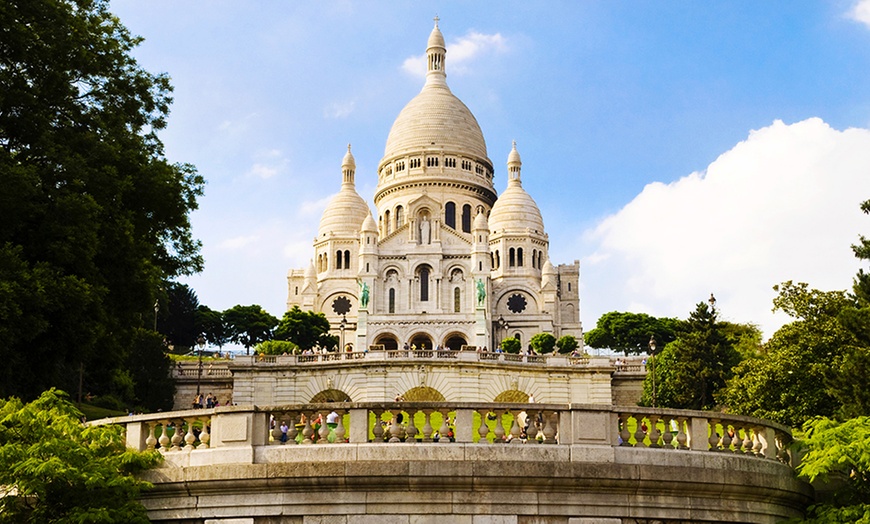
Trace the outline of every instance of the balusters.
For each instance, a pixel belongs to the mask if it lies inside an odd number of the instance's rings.
[[[540,412],[536,410],[527,410],[527,423],[528,427],[527,434],[527,442],[534,443],[538,443],[537,434],[538,436],[539,431],[537,423],[538,417],[540,416]]]
[[[205,449],[209,449],[210,435],[209,429],[211,421],[210,417],[200,417],[200,419],[202,422],[202,429],[199,436],[200,443],[199,448]]]
[[[176,420],[173,426],[174,428],[174,433],[171,439],[171,451],[181,451],[181,443],[183,439],[182,435],[183,429],[183,420]]]
[[[154,421],[152,422],[148,422],[148,436],[146,439],[146,450],[154,450],[158,442],[155,436],[155,432],[157,423],[158,422]]]
[[[753,442],[751,437],[750,428],[748,424],[743,426],[744,438],[742,443],[742,447],[743,453],[748,454],[752,453],[753,446]]]
[[[194,444],[196,441],[196,436],[194,433],[194,422],[198,419],[195,417],[190,418],[186,418],[185,420],[187,423],[187,432],[184,436],[183,439],[186,445],[182,448],[186,451],[192,451],[194,448]]]
[[[322,411],[318,413],[318,417],[320,420],[320,428],[318,434],[318,444],[324,444],[328,443],[328,438],[330,433],[330,429],[327,423],[328,412]]]
[[[618,416],[618,432],[620,441],[619,444],[621,446],[631,446],[629,441],[630,437],[630,432],[629,432],[627,423],[628,421],[629,415],[621,413]]]
[[[434,430],[431,424],[431,415],[433,411],[432,409],[424,409],[423,411],[425,420],[422,435],[422,442],[427,443],[433,442],[432,434]]]
[[[372,431],[374,436],[373,441],[375,443],[384,443],[384,428],[381,422],[382,416],[384,409],[373,409],[372,411],[375,416],[374,425]]]
[[[650,427],[648,434],[650,441],[649,447],[654,448],[659,448],[661,447],[659,443],[661,437],[661,433],[659,430],[658,425],[660,417],[657,415],[649,415]]]
[[[511,412],[513,417],[513,421],[511,426],[510,433],[511,437],[510,442],[514,444],[518,444],[522,443],[521,439],[520,441],[521,429],[518,422],[520,412]]]
[[[302,432],[303,438],[302,444],[313,444],[314,442],[313,438],[314,430],[311,424],[311,417],[312,413],[304,414],[303,412],[304,424]]]
[[[493,443],[496,444],[505,442],[505,437],[506,433],[502,421],[503,418],[502,413],[496,412],[496,418],[494,432],[495,437]]]
[[[391,437],[389,440],[390,443],[397,443],[402,441],[401,439],[403,431],[402,432],[402,427],[399,421],[399,417],[401,413],[401,410],[394,410],[389,410],[392,414],[392,418],[390,426],[390,431]]]
[[[547,415],[545,411],[544,418],[544,425],[543,429],[544,437],[543,444],[556,444],[557,442],[555,436],[557,433],[557,424],[558,412],[551,412]]]
[[[405,431],[405,443],[417,443],[416,436],[418,433],[415,423],[415,417],[416,411],[407,413],[408,418],[408,422]]]
[[[270,422],[273,426],[271,430],[272,441],[272,445],[278,445],[282,444],[282,440],[283,433],[280,428],[280,426],[283,418],[276,416],[273,414]]]
[[[489,428],[487,424],[487,420],[490,413],[490,410],[483,409],[478,411],[480,415],[480,426],[478,430],[479,437],[478,444],[488,444],[488,440],[487,437],[489,432]]]
[[[439,443],[447,444],[451,443],[450,439],[448,435],[450,431],[448,423],[449,417],[448,418],[449,411],[446,409],[440,409],[438,412],[442,414],[442,424],[439,430]]]
[[[722,429],[723,433],[720,441],[722,450],[727,451],[731,451],[732,436],[731,435],[731,424],[726,421],[722,421]]]
[[[720,437],[717,432],[715,427],[720,423],[719,419],[710,418],[708,423],[709,425],[709,432],[710,434],[708,438],[709,450],[712,451],[719,451],[719,445]]]
[[[344,416],[345,412],[343,410],[339,410],[335,412],[338,413],[337,423],[336,427],[334,431],[335,438],[333,443],[344,443],[345,441],[346,429],[343,423]]]
[[[285,414],[289,417],[288,424],[288,438],[287,443],[294,445],[296,445],[297,441],[296,439],[299,434],[297,427],[297,414],[294,412]]]
[[[662,436],[664,445],[664,449],[674,449],[673,445],[674,433],[672,430],[674,424],[674,420],[671,416],[666,416],[662,419],[664,423],[664,432]]]
[[[757,427],[753,428],[753,444],[751,452],[756,456],[763,457],[763,445],[762,440],[760,437],[760,433],[763,429]]]
[[[634,414],[636,415],[631,415],[635,418],[636,427],[634,435],[635,439],[635,447],[646,447],[644,440],[646,436],[646,433],[643,428],[644,426],[642,415]]]
[[[160,420],[161,428],[161,435],[159,439],[160,446],[163,451],[169,451],[170,439],[168,435],[170,424],[170,420]]]
[[[686,417],[676,417],[677,423],[678,433],[676,438],[677,442],[677,449],[688,449],[687,445],[688,437],[685,431],[687,419]]]

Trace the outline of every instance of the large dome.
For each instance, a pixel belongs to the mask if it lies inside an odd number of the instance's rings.
[[[484,136],[476,119],[466,105],[453,94],[446,85],[427,84],[420,93],[407,104],[396,119],[390,131],[386,144],[384,158],[388,159],[409,153],[427,150],[440,150],[456,154],[462,153],[476,158],[487,159],[487,152]]]
[[[486,146],[483,134],[477,121],[467,106],[452,93],[446,83],[445,63],[446,53],[443,36],[436,23],[429,38],[427,51],[428,67],[426,82],[421,92],[406,105],[395,120],[387,139],[383,161],[389,161],[398,156],[430,150],[444,151],[453,154],[462,154],[488,163]]]

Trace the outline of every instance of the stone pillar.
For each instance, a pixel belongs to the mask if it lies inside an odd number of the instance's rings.
[[[368,409],[350,409],[350,430],[348,435],[349,443],[366,443],[368,440]]]
[[[457,409],[455,417],[455,438],[456,442],[470,443],[473,442],[473,415],[474,411],[470,409]]]
[[[356,328],[356,340],[354,344],[354,351],[363,351],[368,348],[367,339],[367,317],[368,313],[367,309],[360,309],[358,312],[358,316]],[[343,348],[341,348],[342,352]]]
[[[709,423],[707,418],[697,417],[693,417],[689,419],[689,441],[688,446],[690,450],[705,451],[709,451],[709,444],[708,440],[709,436]]]
[[[475,312],[475,335],[474,344],[479,347],[487,346],[489,351],[494,351],[495,348],[490,347],[490,333],[489,324],[487,320],[485,304],[484,306],[477,305]],[[477,302],[476,296],[472,296],[472,299]]]

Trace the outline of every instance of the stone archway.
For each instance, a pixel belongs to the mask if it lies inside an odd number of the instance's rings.
[[[468,343],[464,335],[459,334],[452,334],[444,341],[444,348],[459,351],[463,345],[467,345]]]
[[[394,335],[390,334],[382,334],[375,340],[375,344],[379,345],[383,345],[385,350],[397,350],[399,346],[398,340]]]
[[[312,397],[309,403],[339,402],[350,402],[351,398],[343,391],[335,389],[327,389],[319,392]]]
[[[498,394],[493,401],[497,403],[523,403],[528,402],[530,397],[527,393],[515,389],[511,390],[504,391]]]
[[[408,390],[402,395],[405,401],[422,402],[443,402],[447,399],[439,391],[431,387],[419,386],[420,387],[415,387]]]
[[[427,333],[416,333],[411,337],[410,343],[412,347],[416,346],[416,349],[420,350],[424,349],[429,350],[435,349],[431,338]]]

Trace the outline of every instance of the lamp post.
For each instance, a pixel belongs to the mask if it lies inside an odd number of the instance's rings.
[[[499,345],[502,339],[502,331],[506,332],[509,326],[508,322],[503,318],[503,315],[500,315],[497,321],[497,324],[499,328],[499,332],[497,334],[499,338],[496,344],[495,343],[496,347]],[[495,350],[495,347],[492,349]]]
[[[153,307],[154,313],[154,330],[156,333],[157,329],[157,318],[159,310],[159,299],[156,299]]]
[[[197,389],[196,393],[198,398],[200,394],[201,390],[201,380],[203,368],[202,357],[203,349],[205,345],[206,341],[204,337],[200,334],[196,341],[199,349],[198,353],[198,368],[197,385]]]
[[[652,407],[656,408],[657,399],[656,382],[656,378],[654,364],[654,358],[656,347],[656,342],[653,335],[649,340],[650,356],[650,365],[652,376],[652,384],[653,388],[652,393]]]
[[[713,293],[712,292],[709,299],[708,300],[709,305],[710,303],[711,312],[715,312],[716,300]]]
[[[343,317],[341,321],[339,326],[340,332],[340,345],[339,352],[344,352],[344,333],[347,326],[346,314],[343,314]]]

